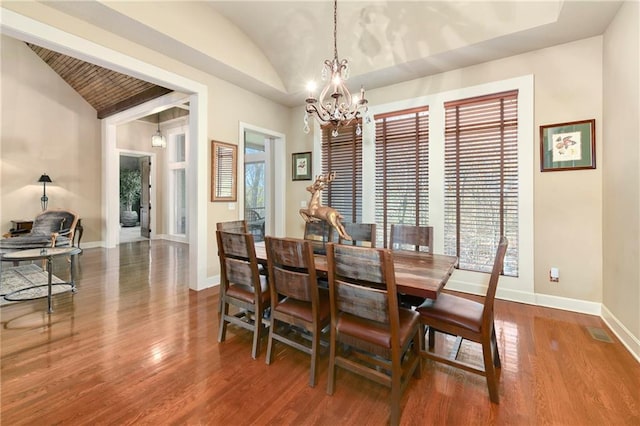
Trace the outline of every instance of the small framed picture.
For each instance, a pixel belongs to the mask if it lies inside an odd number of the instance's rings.
[[[312,180],[312,165],[311,160],[312,152],[304,152],[300,153],[292,153],[292,180]]]
[[[596,169],[595,148],[595,119],[540,126],[540,146],[541,172],[587,169]]]

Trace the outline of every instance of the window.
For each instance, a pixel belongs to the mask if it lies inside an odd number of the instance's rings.
[[[187,144],[186,133],[179,129],[169,131],[170,142],[169,147],[169,160],[168,164],[169,176],[169,209],[170,231],[171,235],[185,236],[187,232],[186,165],[186,152]]]
[[[336,179],[323,191],[322,198],[323,204],[335,208],[344,216],[342,223],[362,222],[362,137],[356,134],[356,122],[354,124],[340,128],[337,136],[332,136],[332,126],[325,126],[322,130],[322,167],[323,173],[336,172]]]
[[[386,245],[391,224],[428,225],[429,191],[429,123],[428,106],[419,108],[389,113],[375,116],[376,130],[376,167],[375,180],[376,202],[377,246],[382,247]]]
[[[445,254],[458,255],[460,269],[487,272],[491,271],[497,245],[501,235],[506,235],[509,240],[509,248],[504,265],[504,275],[518,276],[518,125],[517,90],[497,94],[449,102],[445,104]]]

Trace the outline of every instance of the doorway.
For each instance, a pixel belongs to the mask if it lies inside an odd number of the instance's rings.
[[[119,184],[120,190],[120,227],[119,244],[149,240],[151,235],[150,200],[150,176],[151,156],[128,153],[120,153],[120,162]]]
[[[280,236],[284,235],[285,202],[284,191],[279,191],[275,188],[284,188],[286,183],[285,176],[286,169],[285,164],[285,135],[276,132],[240,122],[240,151],[242,155],[240,162],[241,175],[238,180],[244,184],[239,185],[239,202],[241,210],[249,228],[256,240],[262,240],[265,235]]]

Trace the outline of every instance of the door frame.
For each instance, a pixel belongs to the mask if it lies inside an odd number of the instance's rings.
[[[118,161],[121,156],[133,157],[138,159],[144,157],[150,157],[150,165],[149,182],[150,188],[149,203],[152,207],[156,205],[157,196],[156,191],[157,174],[156,165],[156,152],[147,151],[139,151],[124,149],[117,149],[118,155]],[[156,215],[158,209],[151,208],[150,213],[150,218],[151,230],[149,239],[153,239],[156,238],[156,232],[152,229],[156,226],[158,219]],[[120,233],[118,232],[116,245],[120,243]]]
[[[189,196],[189,220],[193,229],[208,229],[207,210],[207,162],[208,144],[207,137],[208,103],[208,87],[204,84],[135,58],[5,8],[0,8],[2,15],[0,29],[2,33],[17,39],[30,42],[55,51],[165,87],[187,94],[191,112],[190,133],[193,142],[188,161],[187,184]],[[102,180],[103,226],[101,232],[106,247],[115,247],[114,236],[118,229],[113,229],[113,220],[114,214],[119,225],[119,205],[118,188],[115,184],[119,166],[115,143],[116,126],[114,120],[103,119],[102,124],[102,155],[103,161]],[[199,290],[207,287],[207,233],[191,232],[189,236],[189,272],[188,281],[190,289]],[[141,114],[148,115],[148,110]]]
[[[275,191],[274,188],[286,188],[286,172],[287,168],[286,157],[286,136],[281,133],[242,122],[239,124],[238,151],[243,154],[238,156],[238,162],[237,166],[238,174],[238,182],[242,182],[242,185],[237,185],[239,214],[244,216],[244,165],[245,131],[249,131],[262,134],[273,141],[271,149],[272,155],[268,155],[267,162],[273,159],[273,163],[269,168],[272,174],[273,184],[269,201],[272,206],[272,219],[273,227],[270,232],[271,236],[281,237],[285,236],[286,197],[283,191]]]

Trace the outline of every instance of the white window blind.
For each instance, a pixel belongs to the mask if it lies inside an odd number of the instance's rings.
[[[428,225],[429,203],[429,119],[428,106],[400,111],[375,116],[376,128],[376,211],[377,237],[376,246],[385,247],[389,237],[390,224]]]
[[[518,277],[518,179],[517,136],[518,120],[517,90],[445,103],[445,254],[458,255],[460,269],[487,272],[491,271],[496,249],[501,235],[506,235],[509,240],[509,248],[505,260],[503,274]]]
[[[323,192],[322,196],[323,204],[335,208],[344,216],[343,223],[361,222],[362,214],[362,137],[356,134],[356,122],[351,125],[340,127],[338,136],[332,136],[332,126],[326,126],[322,128],[322,166],[323,174],[332,172],[336,172],[336,177]]]

